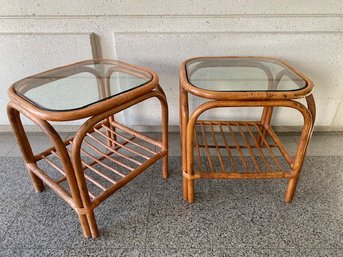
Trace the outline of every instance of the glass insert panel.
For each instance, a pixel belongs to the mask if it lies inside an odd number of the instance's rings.
[[[188,79],[191,84],[196,87],[212,91],[287,91],[298,90],[307,86],[306,81],[288,67],[282,64],[262,59],[248,58],[217,58],[212,59],[199,59],[189,62],[186,67]]]
[[[55,111],[65,111],[79,109],[98,102],[126,92],[143,85],[151,81],[153,77],[148,73],[134,69],[111,64],[93,64],[69,68],[62,68],[51,72],[43,73],[48,75],[35,76],[23,80],[15,84],[14,88],[16,92],[32,103],[44,109]]]

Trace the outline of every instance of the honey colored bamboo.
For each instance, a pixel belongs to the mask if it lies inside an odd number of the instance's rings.
[[[237,167],[231,152],[230,147],[224,134],[223,127],[222,129],[222,124],[219,124],[220,132],[222,136],[224,143],[225,147],[227,150],[228,154],[230,158],[231,164],[233,168],[233,170],[237,170]]]
[[[263,160],[269,171],[272,170],[272,169],[267,160],[261,149],[261,148],[258,143],[253,134],[247,123],[246,126],[246,127],[256,147],[256,148],[258,151]]]
[[[213,141],[215,145],[216,152],[221,166],[222,171],[226,170],[225,169],[225,165],[224,165],[222,157],[220,153],[220,149],[219,149],[217,141],[215,135],[215,133],[214,133],[212,124],[210,124],[210,129],[213,140]]]
[[[316,113],[314,99],[312,94],[313,82],[298,70],[285,62],[270,57],[252,57],[231,56],[227,57],[199,57],[186,60],[181,64],[179,76],[180,92],[180,129],[182,152],[183,196],[185,200],[191,203],[194,201],[194,179],[251,179],[282,178],[289,179],[285,197],[285,202],[290,202],[294,195],[306,152],[307,146],[311,137]],[[220,60],[225,58],[237,59],[236,63],[217,63],[220,67],[227,65],[231,67],[255,67],[264,71],[268,79],[268,90],[260,91],[213,91],[194,86],[188,81],[192,71],[187,75],[187,64],[201,60],[198,64],[197,68],[207,67],[206,60],[211,61],[211,65],[216,65],[214,60]],[[294,159],[290,156],[283,144],[272,128],[270,124],[274,107],[282,107],[295,109],[302,114],[304,124],[296,155]],[[200,115],[211,109],[224,107],[262,107],[263,111],[260,121],[253,122],[249,121],[237,122],[209,120],[205,121],[198,121]],[[224,140],[224,145],[218,145],[215,141],[213,145],[208,145],[205,137],[201,146],[197,141],[194,127],[198,124],[210,126],[212,136],[216,142],[213,127],[217,127]],[[215,149],[222,168],[225,164],[221,162],[220,147],[227,150],[233,170],[217,172],[213,172],[212,161],[209,152],[210,147]],[[305,81],[306,85],[297,90],[277,91],[278,84],[285,75],[295,80],[292,73],[287,70],[291,70]],[[210,171],[194,170],[193,147],[199,148],[204,146],[210,166]],[[189,93],[208,100],[194,109],[193,113],[189,113],[188,104],[188,97]],[[273,78],[272,71],[257,61],[264,61],[273,62],[285,68]],[[290,167],[286,171],[273,152],[271,147],[277,147]],[[248,149],[256,170],[250,170],[245,159],[242,149]],[[239,171],[230,149],[236,149],[240,157],[240,161],[244,168],[243,172]],[[262,151],[262,147],[267,149],[276,165],[278,170],[273,170]],[[252,149],[257,150],[267,168],[266,172],[260,168]],[[243,140],[245,141],[245,145],[239,145],[232,127],[237,127]],[[235,145],[231,147],[227,141],[222,126],[227,126],[229,134]],[[250,145],[245,134],[240,126],[246,126],[250,135],[253,139],[255,145]],[[248,126],[254,126],[257,130],[256,139]],[[306,98],[306,106],[294,100]],[[274,144],[268,144],[266,137],[272,137]],[[243,61],[253,59],[258,60],[247,63]],[[202,127],[201,135],[205,135],[205,131]],[[195,152],[200,156],[198,148]],[[198,70],[194,67],[193,71]]]
[[[158,76],[151,70],[122,62],[110,60],[89,60],[61,67],[26,78],[16,83],[21,89],[22,93],[50,82],[82,72],[87,72],[93,74],[97,80],[99,95],[103,100],[85,107],[71,111],[53,111],[44,109],[28,101],[19,93],[15,89],[14,84],[8,91],[10,101],[7,109],[8,115],[36,191],[40,192],[44,189],[43,182],[59,195],[63,199],[76,211],[85,237],[97,238],[99,233],[94,214],[94,208],[135,177],[159,159],[163,159],[162,170],[163,177],[168,178],[168,108],[165,94],[158,83]],[[159,100],[162,114],[162,140],[156,140],[146,136],[115,121],[114,116],[117,113],[134,105],[152,98]],[[50,139],[53,146],[34,156],[20,119],[20,113],[32,120]],[[112,97],[109,82],[112,73],[117,71],[123,72],[147,80],[146,84]],[[48,121],[67,121],[88,118],[75,135],[63,142]],[[61,180],[55,181],[43,170],[37,166],[37,161],[45,161],[64,176]],[[90,67],[95,64],[108,64],[116,67],[109,69],[103,77],[100,72]],[[140,162],[119,152],[121,149],[125,149],[136,155],[144,157],[145,161]],[[105,159],[128,170],[125,174],[102,162]],[[103,184],[93,177],[85,174],[85,169],[108,181],[110,185]],[[133,141],[136,137],[158,149],[153,151],[147,147]],[[84,143],[93,151],[102,156],[96,157],[81,147]],[[47,158],[51,154],[58,157],[61,165],[57,165]],[[59,183],[66,178],[70,192],[69,194]],[[98,187],[100,193],[92,192],[88,189],[87,182],[95,185],[94,190]],[[132,167],[119,160],[114,156],[120,156],[133,163]],[[100,133],[106,143],[94,137],[93,133]],[[91,162],[85,162],[81,157],[82,153],[89,157]],[[111,173],[105,173],[94,166],[97,164]],[[119,180],[114,179],[108,174],[112,173],[118,175]],[[118,130],[131,135],[127,137],[121,136]],[[110,151],[105,153],[98,148],[99,145]],[[137,150],[131,149],[128,144],[137,145]],[[105,133],[99,130],[105,128]],[[125,139],[119,142],[118,138]],[[92,143],[87,142],[91,139]]]
[[[202,138],[205,148],[206,155],[209,163],[211,172],[214,172],[214,166],[212,162],[209,150],[206,139],[206,135],[204,129],[203,123],[199,124],[201,125]],[[193,151],[193,148],[192,149]]]
[[[237,149],[241,159],[244,167],[246,171],[248,168],[248,166],[243,153],[241,149],[242,148],[239,144],[236,138],[232,129],[231,125],[227,125],[228,128],[230,132],[231,136],[234,141],[236,149]]]

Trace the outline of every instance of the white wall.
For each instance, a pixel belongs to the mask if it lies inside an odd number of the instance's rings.
[[[72,62],[99,56],[110,58],[116,58],[152,68],[160,75],[161,84],[167,95],[170,108],[170,125],[178,125],[178,67],[181,61],[190,57],[202,55],[266,55],[281,58],[296,66],[308,75],[314,81],[318,115],[316,123],[317,128],[328,130],[343,130],[343,65],[343,1],[336,0],[320,1],[293,0],[219,1],[180,0],[168,1],[127,1],[85,0],[73,1],[31,0],[23,1],[0,1],[0,127],[6,128],[8,124],[5,109],[7,99],[6,90],[14,81],[37,72]],[[123,117],[118,117],[128,124],[154,126],[159,124],[157,116],[145,110],[155,103],[127,111]],[[274,124],[281,126],[297,126],[301,124],[301,119],[292,119],[288,111],[278,111],[273,120]],[[247,111],[240,112],[234,111],[231,116],[248,115]]]

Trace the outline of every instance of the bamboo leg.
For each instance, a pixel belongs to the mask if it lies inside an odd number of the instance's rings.
[[[163,147],[167,152],[168,153],[168,108],[166,97],[160,85],[157,88],[157,90],[160,94],[159,99],[161,104],[162,118],[162,143]],[[168,178],[168,154],[166,154],[163,158],[162,161],[162,170],[163,178],[166,179]]]
[[[187,139],[186,135],[187,129],[187,125],[189,117],[188,100],[188,96],[186,91],[180,85],[180,97],[179,95],[180,103],[180,132],[181,144],[182,166],[182,171],[186,173],[187,173],[187,151],[186,153],[187,142],[186,144]],[[189,201],[188,198],[188,189],[189,185],[188,181],[189,181],[183,174],[183,198],[185,201]]]
[[[186,136],[186,146],[187,144],[186,150],[187,148],[186,155],[186,162],[187,174],[191,176],[195,175],[194,174],[194,166],[193,145],[193,139],[195,123],[197,116],[195,119],[192,114],[191,122],[190,120],[187,125]],[[194,202],[194,178],[188,178],[187,185],[187,200],[190,204]]]
[[[285,201],[286,203],[290,203],[292,200],[294,196],[296,189],[298,181],[298,177],[294,178],[292,178],[288,180],[288,185],[287,190],[285,196]]]
[[[87,218],[89,225],[91,233],[91,234],[94,239],[98,237],[99,234],[97,226],[95,217],[94,212],[92,209],[87,215]]]
[[[182,182],[183,190],[183,199],[186,201],[188,201],[188,179],[184,177],[183,178]]]
[[[8,103],[8,114],[14,125],[14,129],[15,133],[25,133],[17,136],[22,139],[26,140],[22,141],[23,153],[24,158],[27,163],[35,163],[34,159],[31,162],[29,158],[34,158],[33,155],[32,151],[27,139],[26,135],[19,117],[19,112],[23,113],[23,114],[30,119],[41,128],[43,132],[47,135],[55,147],[57,153],[63,165],[63,169],[64,169],[75,207],[78,209],[83,207],[74,172],[66,147],[64,143],[52,126],[46,121],[38,119],[26,110],[12,102]],[[88,238],[91,236],[90,231],[87,219],[85,214],[80,214],[78,213],[81,226],[85,237]],[[14,120],[13,117],[18,117]],[[39,183],[42,183],[39,178]],[[37,176],[32,173],[35,177]],[[26,154],[30,153],[31,155]]]
[[[285,196],[285,202],[290,203],[294,196],[299,178],[300,172],[303,165],[304,160],[309,141],[312,135],[315,116],[315,103],[312,95],[310,95],[306,98],[308,107],[305,111],[302,112],[304,119],[304,125],[297,151],[296,156],[294,161],[293,170],[294,177],[289,179],[288,184],[287,190]]]
[[[90,238],[91,234],[91,233],[88,221],[86,215],[82,214],[83,215],[78,214],[80,224],[84,235],[86,239]]]
[[[73,200],[77,208],[83,208],[83,205],[79,190],[77,185],[77,181],[71,161],[67,150],[65,145],[57,133],[50,124],[46,122],[42,122],[41,126],[44,130],[44,131],[50,138],[54,144],[58,155],[62,163],[66,176]],[[91,229],[90,224],[85,214],[78,214],[81,227],[82,227],[83,233],[86,238],[88,238],[93,234]]]
[[[7,110],[8,116],[13,130],[18,144],[19,146],[25,162],[26,164],[31,163],[35,163],[35,159],[29,142],[27,136],[20,118],[20,115],[18,111],[14,109],[9,105],[8,104]],[[44,186],[43,181],[39,178],[28,168],[27,168],[32,181],[33,186],[36,192],[41,192],[44,190]]]
[[[189,203],[193,203],[194,201],[194,179],[189,179],[188,182],[188,195],[187,200]]]

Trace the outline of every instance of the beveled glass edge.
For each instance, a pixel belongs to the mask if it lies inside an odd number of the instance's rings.
[[[70,67],[80,65],[87,63],[101,63],[99,62],[111,63],[116,62],[128,66],[137,71],[147,73],[152,76],[152,80],[143,86],[136,88],[135,89],[108,99],[74,111],[51,111],[40,108],[27,101],[15,92],[13,88],[13,84],[8,88],[7,92],[9,99],[9,104],[13,104],[17,106],[18,109],[22,109],[31,113],[34,117],[42,120],[59,122],[62,121],[71,121],[90,117],[117,107],[134,99],[150,92],[159,86],[159,77],[154,71],[148,68],[141,66],[117,60],[109,59],[91,59],[82,61],[55,68],[49,71],[57,70],[63,67]],[[22,79],[23,80],[32,77],[32,76]],[[39,75],[47,71],[36,74]]]
[[[14,93],[29,103],[42,110],[52,112],[68,112],[73,111],[80,110],[99,103],[128,92],[143,86],[152,82],[154,78],[154,74],[141,69],[142,67],[137,66],[126,63],[121,61],[108,59],[90,59],[92,60],[87,60],[74,63],[63,66],[58,67],[38,73],[22,79],[12,84],[11,87]],[[50,72],[66,70],[72,66],[79,67],[84,67],[88,65],[102,65],[100,64],[111,65],[115,65],[119,66],[120,64],[124,66],[129,67],[133,70],[149,75],[149,80],[147,80],[143,83],[139,84],[136,86],[118,93],[93,102],[76,108],[68,109],[53,109],[47,108],[32,100],[19,92],[14,87],[19,84],[24,82],[29,83],[28,80],[33,79],[45,78],[49,78],[49,76],[41,76]],[[78,74],[79,73],[75,73],[70,75],[58,78],[63,79],[73,75]]]
[[[243,57],[233,56],[224,57],[218,56],[214,56],[212,57],[197,57],[186,60],[184,64],[185,70],[186,79],[189,84],[196,88],[210,92],[217,92],[221,93],[225,92],[228,93],[232,92],[233,93],[238,92],[236,93],[242,92],[240,93],[257,92],[275,92],[273,93],[281,92],[279,93],[298,91],[302,90],[307,87],[309,86],[308,80],[307,80],[300,74],[294,70],[294,69],[284,62],[270,57],[250,56],[241,56]],[[202,88],[197,86],[190,82],[188,74],[188,71],[187,66],[193,62],[210,60],[213,59],[256,59],[257,61],[261,61],[273,63],[281,66],[285,68],[286,68],[294,73],[305,82],[305,85],[297,89],[279,90],[269,90],[271,89],[265,90],[213,90]],[[234,67],[236,66],[231,66]],[[294,80],[293,81],[296,83]]]
[[[125,90],[121,92],[107,97],[82,106],[76,108],[68,109],[52,109],[44,107],[28,98],[26,96],[19,93],[17,93],[17,94],[28,102],[34,105],[40,109],[52,112],[67,112],[79,110],[83,109],[90,106],[94,105],[112,98],[122,94],[126,93],[135,89],[143,86],[151,82],[152,81],[152,77],[150,80],[129,89]]]
[[[187,59],[182,62],[179,68],[179,82],[182,89],[192,94],[200,97],[209,99],[229,101],[236,100],[242,101],[259,100],[277,100],[296,99],[300,99],[309,96],[312,92],[314,85],[311,79],[308,78],[305,74],[295,67],[287,62],[277,58],[268,56],[200,56]],[[280,91],[276,92],[264,91],[250,91],[246,92],[234,91],[225,91],[223,92],[206,90],[201,88],[197,88],[188,82],[186,74],[186,64],[191,61],[201,59],[205,59],[226,58],[258,58],[262,60],[268,60],[273,61],[276,63],[281,63],[286,66],[298,75],[304,79],[307,83],[307,87],[294,91]]]

